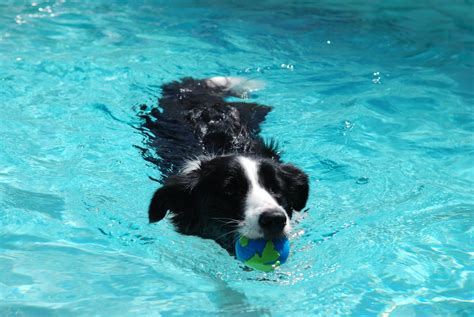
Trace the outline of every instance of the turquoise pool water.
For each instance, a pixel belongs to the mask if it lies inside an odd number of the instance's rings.
[[[473,115],[474,17],[473,1],[389,1],[323,1],[319,3],[277,1],[227,1],[92,1],[35,1],[3,0],[0,4],[0,308],[0,316],[175,316],[240,316],[474,316],[474,228],[474,119]],[[244,76],[265,81],[268,87],[254,95],[254,101],[275,106],[262,128],[265,136],[276,136],[285,152],[284,159],[303,167],[311,177],[310,209],[295,226],[290,259],[277,273],[246,272],[212,241],[177,235],[168,222],[147,225],[147,204],[157,185],[148,176],[160,178],[158,170],[143,159],[134,145],[143,146],[143,139],[136,129],[139,104],[155,105],[161,83],[185,76],[204,77],[218,75]]]

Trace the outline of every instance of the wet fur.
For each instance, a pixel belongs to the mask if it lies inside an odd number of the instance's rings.
[[[294,210],[299,211],[305,207],[309,189],[307,175],[295,166],[282,163],[274,142],[266,142],[258,135],[261,123],[272,107],[254,103],[228,102],[224,98],[237,94],[231,87],[223,85],[209,85],[209,81],[184,78],[184,79],[163,85],[159,106],[141,114],[143,121],[141,131],[147,135],[147,147],[142,149],[143,158],[156,164],[163,175],[163,186],[156,191],[150,204],[149,215],[150,223],[163,219],[169,210],[172,214],[171,219],[177,230],[183,234],[194,235],[214,240],[231,253],[237,232],[243,232],[242,228],[249,225],[248,197],[251,185],[242,158],[247,158],[255,164],[258,184],[270,197],[276,207],[284,210],[290,219]]]

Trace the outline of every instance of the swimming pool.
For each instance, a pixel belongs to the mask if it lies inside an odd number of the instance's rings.
[[[79,315],[133,315],[363,316],[468,316],[474,314],[473,242],[474,178],[473,64],[474,60],[473,4],[469,1],[452,3],[399,1],[381,4],[358,1],[324,1],[320,3],[276,1],[249,2],[191,1],[30,1],[4,0],[0,5],[0,253],[0,315],[50,316]],[[176,234],[167,221],[148,226],[146,208],[157,184],[148,177],[160,178],[158,170],[142,158],[135,146],[143,146],[143,136],[136,130],[138,105],[155,105],[162,83],[185,76],[204,77],[216,75],[244,76],[265,81],[268,87],[254,95],[255,102],[275,106],[262,128],[264,136],[277,138],[285,152],[283,158],[303,168],[311,177],[310,209],[295,227],[290,260],[277,272],[269,274],[243,271],[239,264],[211,241]]]

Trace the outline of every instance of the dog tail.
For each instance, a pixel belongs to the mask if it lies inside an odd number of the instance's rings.
[[[257,80],[252,80],[242,77],[230,77],[218,76],[216,77],[212,77],[205,80],[206,85],[212,89],[220,91],[221,93],[242,98],[247,98],[249,93],[259,90],[264,88],[264,82]]]
[[[180,80],[165,84],[162,87],[162,101],[166,99],[170,100],[174,99],[185,100],[189,98],[198,99],[204,98],[207,99],[214,97],[220,98],[232,96],[245,99],[248,98],[251,92],[264,88],[264,82],[257,80],[252,80],[242,77],[230,77],[218,76],[205,79],[196,79],[189,77],[183,78]]]

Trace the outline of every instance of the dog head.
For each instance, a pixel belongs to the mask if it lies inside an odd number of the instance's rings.
[[[299,211],[303,209],[307,201],[309,189],[308,178],[306,174],[291,164],[282,164],[269,159],[258,159],[250,157],[235,155],[228,155],[200,159],[188,162],[181,172],[168,178],[162,187],[156,191],[149,207],[149,222],[156,222],[165,217],[168,210],[172,213],[172,221],[180,232],[214,239],[222,245],[221,236],[227,233],[239,233],[253,239],[260,238],[269,239],[288,235],[291,229],[290,220],[294,211]]]

